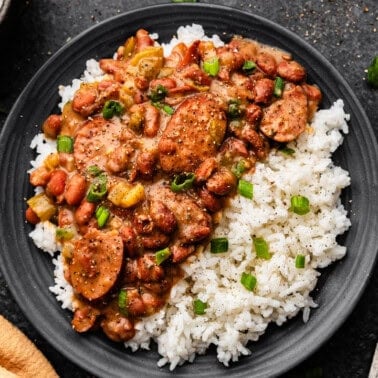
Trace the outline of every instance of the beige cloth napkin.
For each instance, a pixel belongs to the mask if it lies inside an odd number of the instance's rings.
[[[0,314],[0,378],[16,378],[14,377],[36,378],[40,377],[47,378],[54,378],[59,376],[45,357],[27,337],[18,329],[3,317]]]

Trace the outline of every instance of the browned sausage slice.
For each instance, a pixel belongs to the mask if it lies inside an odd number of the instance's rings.
[[[123,256],[123,247],[122,238],[117,234],[110,232],[103,232],[93,228],[86,233],[83,238],[76,241],[73,257],[69,264],[69,270],[73,288],[79,293],[89,300],[95,300],[100,298],[106,294],[113,286],[116,281],[121,268]]]
[[[190,97],[183,101],[169,121],[165,129],[158,145],[161,168],[166,172],[172,172],[176,173],[185,172],[194,172],[198,165],[206,159],[215,155],[218,147],[222,143],[226,128],[226,117],[219,105],[212,96],[201,94]]]
[[[79,172],[83,172],[88,167],[92,165],[96,165],[101,169],[106,170],[108,158],[111,154],[120,144],[120,138],[123,127],[120,122],[111,120],[108,121],[101,117],[96,117],[86,123],[79,131],[76,136],[74,146],[74,155],[76,166]]]

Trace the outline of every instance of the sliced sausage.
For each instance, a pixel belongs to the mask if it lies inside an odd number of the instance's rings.
[[[75,291],[91,301],[103,297],[114,285],[121,269],[123,256],[123,247],[122,238],[118,235],[111,232],[106,233],[93,228],[91,228],[82,238],[76,241],[72,259],[69,264],[69,269],[72,285]]]
[[[216,154],[217,148],[223,140],[226,129],[226,117],[224,112],[212,96],[200,94],[188,98],[181,103],[174,114],[170,119],[163,133],[158,145],[160,164],[163,171],[175,173],[185,172],[194,172],[200,163]]]
[[[84,172],[86,168],[92,165],[96,165],[101,169],[106,170],[109,153],[119,147],[120,143],[119,139],[122,133],[123,125],[115,120],[110,120],[108,121],[101,117],[96,117],[84,123],[86,124],[79,130],[75,139],[74,148],[74,155],[77,168],[79,172]]]

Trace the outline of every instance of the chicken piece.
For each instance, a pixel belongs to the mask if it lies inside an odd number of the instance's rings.
[[[173,193],[169,187],[161,185],[158,185],[151,189],[150,194],[151,198],[159,198],[174,215],[177,221],[177,227],[176,240],[179,240],[183,244],[191,244],[196,243],[206,238],[210,235],[212,227],[211,217],[207,212],[199,207],[195,200],[185,193]]]
[[[158,145],[160,163],[162,170],[169,173],[194,172],[200,163],[216,154],[219,145],[222,143],[226,129],[226,117],[224,112],[214,98],[208,95],[200,94],[188,98],[180,104],[173,116],[170,119],[163,133]]]
[[[276,141],[285,143],[296,139],[306,128],[308,110],[307,101],[307,97],[301,86],[291,85],[286,85],[282,97],[264,110],[263,117],[260,124],[260,130],[268,137]]]
[[[103,232],[93,228],[90,228],[83,238],[76,241],[73,256],[69,263],[69,271],[72,285],[75,291],[90,301],[99,299],[109,292],[117,280],[122,265],[123,255],[123,247],[122,238],[116,234]]]

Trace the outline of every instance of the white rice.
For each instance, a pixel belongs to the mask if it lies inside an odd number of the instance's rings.
[[[171,370],[186,361],[193,361],[197,354],[203,354],[211,344],[216,345],[218,360],[227,366],[241,356],[251,354],[246,345],[250,341],[256,341],[265,331],[270,322],[280,325],[303,310],[303,320],[307,321],[310,315],[310,309],[317,306],[309,294],[315,287],[320,273],[316,271],[345,256],[346,248],[337,244],[336,237],[346,231],[351,225],[346,212],[340,201],[341,190],[350,184],[349,173],[333,164],[330,156],[343,141],[343,133],[348,133],[348,115],[343,111],[343,100],[337,100],[330,109],[318,111],[309,129],[288,146],[295,150],[295,156],[288,156],[274,149],[265,162],[257,164],[255,173],[244,178],[254,184],[254,195],[252,201],[238,195],[231,202],[214,233],[214,237],[227,237],[229,241],[229,251],[223,254],[213,255],[207,247],[203,252],[191,257],[183,266],[185,278],[172,288],[168,303],[162,310],[136,324],[136,336],[124,345],[134,351],[140,348],[149,349],[151,339],[156,341],[161,358],[158,362],[159,367],[168,364]],[[54,258],[56,285],[50,289],[62,303],[62,307],[71,309],[72,288],[64,281],[61,257]],[[71,86],[61,87],[62,105],[69,100],[82,81],[99,80],[103,75],[96,61],[90,60],[81,80],[74,80]],[[59,248],[53,240],[55,233],[51,231],[52,224],[45,223],[36,227],[30,235],[38,247],[51,253]],[[311,212],[301,217],[289,211],[291,195],[305,195],[311,203]],[[178,39],[173,39],[173,45],[182,39],[188,43],[195,39],[205,37],[201,26],[193,25],[178,30]],[[251,236],[262,237],[267,241],[272,255],[270,260],[257,259]],[[33,139],[32,146],[40,155],[31,165],[36,168],[43,160],[43,154],[52,147],[40,134]],[[239,283],[242,272],[250,272],[257,277],[257,286],[253,292],[248,291]],[[193,297],[208,303],[205,315],[198,316],[193,313]],[[295,258],[297,254],[305,255],[305,269],[295,268]],[[165,45],[168,54],[172,46]],[[192,39],[186,39],[185,34],[190,34]],[[197,28],[200,35],[194,33]]]

